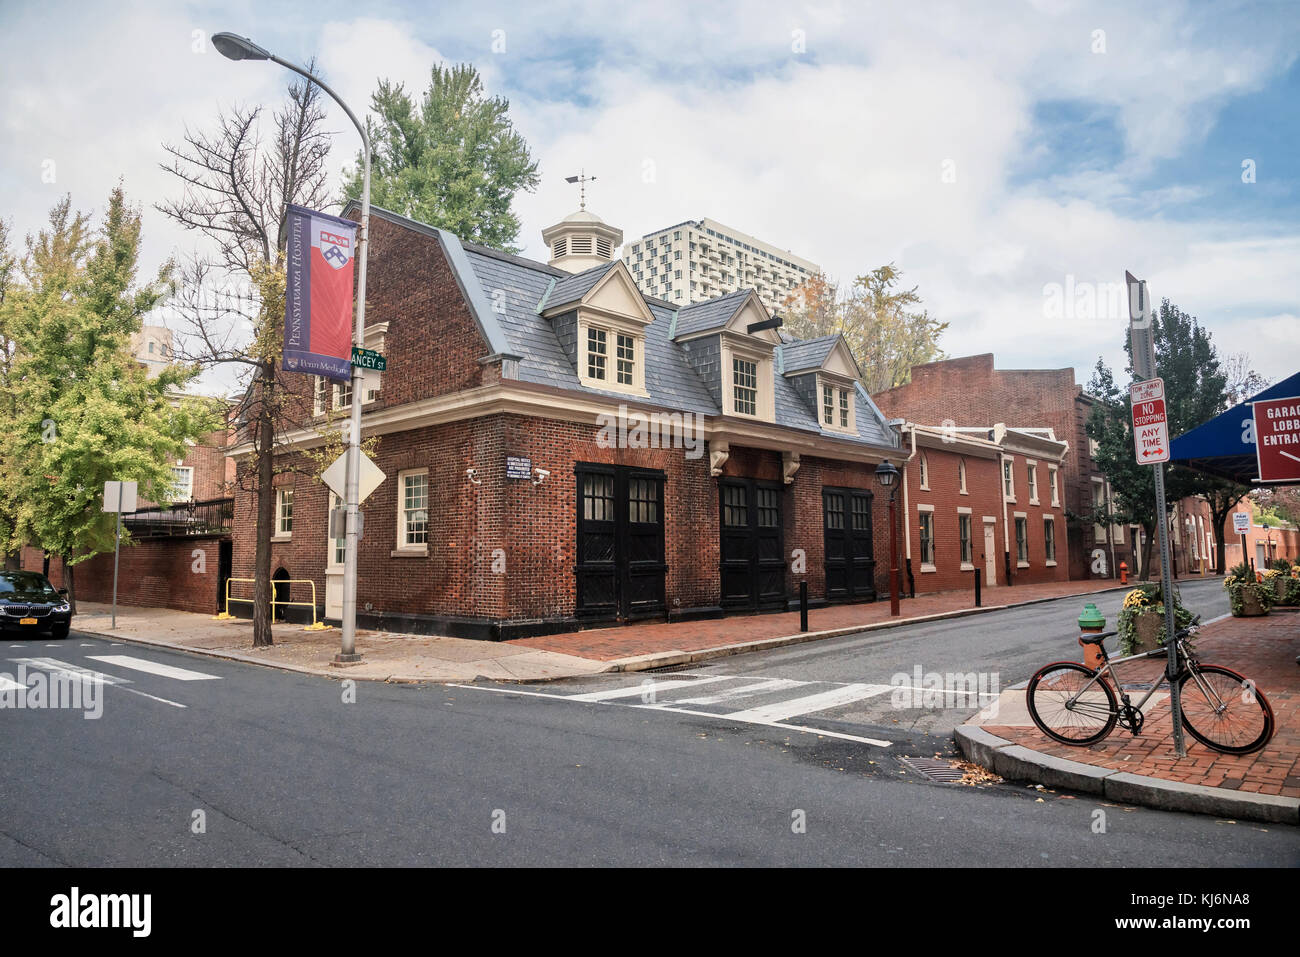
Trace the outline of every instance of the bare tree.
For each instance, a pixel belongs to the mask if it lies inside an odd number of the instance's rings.
[[[163,144],[170,159],[161,166],[184,184],[181,196],[156,207],[171,219],[211,240],[216,248],[211,256],[199,255],[181,268],[171,304],[182,326],[177,358],[207,368],[234,368],[243,393],[234,414],[238,439],[252,444],[251,466],[239,469],[240,487],[255,492],[256,516],[254,646],[271,645],[271,536],[273,532],[275,456],[286,423],[298,419],[311,379],[281,372],[284,271],[288,203],[319,209],[328,204],[326,159],[331,145],[319,87],[304,80],[289,83],[284,103],[271,117],[272,141],[262,142],[263,107],[235,107],[219,112],[213,132],[196,132],[187,127],[180,145]]]

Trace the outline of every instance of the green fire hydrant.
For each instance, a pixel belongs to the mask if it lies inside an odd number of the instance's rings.
[[[1077,620],[1081,635],[1094,635],[1102,633],[1105,629],[1105,618],[1099,611],[1094,603],[1090,602],[1085,604],[1083,611]],[[1087,642],[1080,636],[1079,643],[1083,649],[1083,663],[1088,667],[1094,669],[1100,668],[1102,661],[1100,644]]]

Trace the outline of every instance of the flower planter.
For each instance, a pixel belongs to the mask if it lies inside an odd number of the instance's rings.
[[[1248,586],[1242,589],[1242,609],[1239,617],[1255,617],[1267,615],[1269,610],[1260,600],[1257,589],[1261,586]]]
[[[1164,614],[1154,609],[1144,611],[1135,617],[1134,626],[1136,641],[1133,650],[1133,654],[1156,650],[1162,647],[1159,640],[1163,633],[1165,626]]]

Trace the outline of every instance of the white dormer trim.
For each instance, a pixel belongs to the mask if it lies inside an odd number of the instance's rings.
[[[827,372],[821,372],[816,375],[816,411],[818,424],[824,431],[857,435],[856,416],[856,391],[853,378]],[[829,388],[832,401],[832,413],[830,422],[826,422],[826,392]],[[842,415],[842,409],[847,404],[847,423]]]

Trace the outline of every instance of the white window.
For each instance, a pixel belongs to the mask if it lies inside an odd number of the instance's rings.
[[[1015,529],[1018,567],[1027,567],[1029,563],[1027,516],[1022,513],[1015,513]]]
[[[344,383],[334,383],[332,387],[333,393],[333,407],[335,411],[340,411],[350,409],[352,398],[352,384],[350,380]]]
[[[587,329],[587,375],[591,380],[606,381],[607,357],[607,335],[606,330],[592,327]]]
[[[1051,506],[1058,508],[1060,504],[1058,486],[1058,469],[1053,466],[1049,466],[1048,470],[1049,476]]]
[[[924,490],[929,490],[929,480],[928,459],[926,455],[922,453],[919,460],[919,487]]]
[[[959,514],[959,532],[961,564],[963,570],[971,570],[973,560],[972,517],[970,512]]]
[[[840,427],[846,429],[850,428],[850,402],[848,390],[844,389],[838,390],[839,400],[839,409]]]
[[[734,356],[733,361],[733,409],[738,414],[757,416],[757,363]]]
[[[1105,487],[1102,479],[1093,479],[1092,486],[1092,501],[1093,513],[1095,517],[1103,517],[1106,513]],[[1094,522],[1094,543],[1103,543],[1107,541],[1105,522]]]
[[[1030,504],[1038,504],[1038,493],[1037,482],[1036,463],[1030,462],[1027,467],[1027,476]]]
[[[936,570],[935,555],[934,526],[933,506],[918,505],[918,519],[921,572],[932,572]]]
[[[179,465],[171,467],[172,484],[170,496],[170,502],[188,501],[193,498],[193,468]]]
[[[427,550],[428,536],[428,476],[427,469],[399,472],[398,535],[397,540],[398,550],[419,551]]]
[[[959,459],[958,467],[959,489],[959,494],[968,494],[967,487],[967,482],[966,463],[964,458]]]
[[[822,392],[823,418],[824,423],[831,426],[834,422],[834,391],[832,387],[828,385],[823,385]]]
[[[337,529],[341,534],[337,537],[329,537],[329,516],[337,509],[341,509],[344,503],[342,499],[332,491],[329,496],[330,511],[327,515],[326,524],[326,531],[328,542],[328,551],[327,562],[330,569],[341,569],[345,563],[346,539],[342,522],[338,525]]]
[[[319,416],[325,414],[327,397],[328,392],[327,387],[327,380],[321,376],[314,376],[313,401],[313,414]]]
[[[292,531],[294,490],[290,488],[281,488],[276,491],[276,537],[287,538],[291,536]]]
[[[1013,459],[1009,458],[1004,458],[1002,462],[1003,469],[1004,499],[1014,502],[1014,488],[1013,465]]]
[[[1044,516],[1045,554],[1046,564],[1050,566],[1056,566],[1056,551],[1055,528],[1054,518],[1050,516]]]
[[[633,386],[635,381],[635,339],[631,336],[620,333],[617,336],[617,380],[620,385]]]

